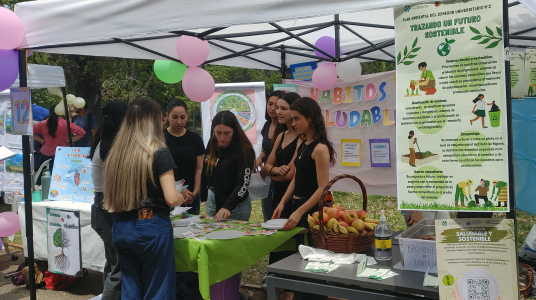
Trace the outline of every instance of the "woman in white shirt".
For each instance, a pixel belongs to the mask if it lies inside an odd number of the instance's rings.
[[[477,117],[475,119],[471,120],[470,121],[471,125],[473,124],[472,123],[480,118],[481,118],[482,122],[482,126],[483,128],[487,128],[487,126],[485,126],[485,111],[486,105],[491,105],[495,102],[489,103],[488,103],[484,101],[483,102],[484,96],[483,94],[479,94],[473,101],[475,105],[472,111]]]

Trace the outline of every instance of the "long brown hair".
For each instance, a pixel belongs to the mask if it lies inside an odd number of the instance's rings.
[[[147,188],[148,177],[156,185],[153,173],[153,166],[154,154],[159,150],[165,147],[161,118],[161,109],[155,101],[145,98],[134,99],[129,105],[126,114],[105,162],[103,179],[104,187],[104,207],[110,212],[128,211],[142,207],[148,201]]]
[[[317,102],[311,98],[307,97],[302,97],[294,102],[290,107],[290,109],[299,112],[303,117],[311,119],[310,125],[312,126],[315,133],[314,135],[314,139],[327,146],[330,156],[330,161],[333,166],[336,161],[336,155],[335,151],[331,145],[327,135],[327,130],[325,126],[325,120],[321,112],[321,109]],[[306,139],[305,135],[301,135],[300,137],[303,141]]]
[[[207,163],[207,171],[211,173],[212,168],[215,164],[217,159],[216,156],[217,150],[219,149],[218,142],[214,135],[215,126],[220,125],[225,125],[233,129],[233,136],[231,142],[231,144],[239,145],[242,151],[245,158],[247,158],[246,149],[253,149],[252,145],[242,129],[236,117],[232,112],[228,111],[221,111],[216,114],[212,120],[211,133],[210,139],[208,143],[210,148],[209,157]]]

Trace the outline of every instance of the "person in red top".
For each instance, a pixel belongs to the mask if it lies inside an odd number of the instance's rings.
[[[49,168],[51,172],[54,161],[54,158],[57,146],[68,146],[68,141],[67,122],[62,118],[56,114],[54,110],[55,106],[52,106],[49,110],[49,118],[34,125],[33,129],[34,135],[33,133],[34,140],[42,144],[40,160],[36,165],[39,166],[48,159],[52,159]],[[70,122],[71,133],[77,135],[72,138],[72,142],[76,142],[85,135],[85,131],[80,127]],[[39,137],[37,134],[41,134],[44,138]]]

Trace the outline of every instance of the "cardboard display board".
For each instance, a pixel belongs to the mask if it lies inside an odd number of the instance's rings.
[[[92,164],[89,158],[90,147],[57,147],[55,157],[50,190],[48,197],[49,200],[57,200],[94,203],[94,192],[92,176]]]
[[[438,5],[421,4],[395,8],[395,21],[397,64],[397,130],[398,202],[400,210],[495,211],[508,211],[508,166],[504,64],[502,25],[502,0],[475,0],[446,2]]]
[[[80,223],[80,212],[47,208],[46,210],[47,222],[48,263],[49,261],[48,270],[55,273],[59,273],[72,276],[79,276],[82,271],[81,252]]]

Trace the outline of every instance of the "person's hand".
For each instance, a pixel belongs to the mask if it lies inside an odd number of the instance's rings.
[[[274,168],[274,170],[273,174],[275,175],[279,175],[284,176],[290,169],[291,168],[286,165],[282,165],[282,166]]]
[[[192,202],[193,200],[192,193],[187,189],[185,189],[180,192],[183,196],[184,200],[183,204],[188,204]]]
[[[472,113],[474,113],[475,109],[474,110],[473,108]]]
[[[417,140],[417,138],[414,138],[415,143]]]
[[[45,141],[46,140],[41,140],[43,141],[39,141],[41,145],[44,145]]]
[[[279,204],[274,211],[274,212],[271,219],[279,219],[281,215],[282,211],[283,213],[284,205],[281,203],[279,203]]]
[[[296,227],[303,214],[302,214],[297,211],[294,211],[296,212],[292,213],[287,222],[287,223],[284,225],[283,230],[293,229],[292,228]]]
[[[220,221],[229,217],[230,215],[230,211],[224,208],[221,208],[215,216],[215,219],[218,221]]]
[[[262,166],[262,159],[263,158],[259,157],[254,161],[253,172],[254,173],[258,172],[260,166],[261,168]]]
[[[421,220],[422,220],[422,212],[418,211],[413,211],[410,218],[407,222],[407,226],[409,227],[415,224]]]
[[[259,172],[262,179],[265,179],[267,175],[264,169],[265,168],[261,168],[260,172]]]

